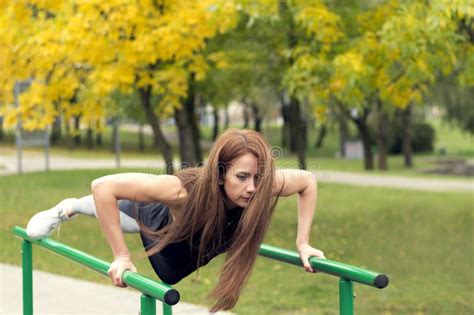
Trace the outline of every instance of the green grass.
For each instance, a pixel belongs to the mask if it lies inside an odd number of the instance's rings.
[[[435,193],[395,189],[358,187],[320,183],[317,215],[311,236],[312,244],[325,251],[328,258],[386,273],[390,279],[390,286],[382,290],[355,284],[355,310],[357,314],[473,314],[472,296],[474,292],[472,227],[474,219],[472,209],[473,198],[471,194]],[[259,257],[254,271],[234,311],[240,314],[338,314],[338,279],[324,274],[309,274],[298,268]],[[116,170],[96,170],[41,173],[1,177],[0,212],[3,219],[0,225],[0,261],[20,265],[20,242],[11,234],[11,228],[16,225],[25,226],[28,220],[36,211],[48,208],[63,197],[87,195],[91,180]],[[103,259],[111,260],[112,256],[96,221],[90,218],[81,217],[63,224],[59,236],[55,232],[53,238]],[[296,231],[296,199],[292,198],[281,198],[266,238],[266,243],[294,250]],[[70,262],[42,249],[34,249],[34,267],[38,269],[108,284],[108,279],[74,263]],[[205,297],[215,282],[222,259],[216,259],[200,271],[199,278],[192,275],[176,286],[182,294],[182,301],[206,305]],[[139,271],[147,276],[156,277],[142,252],[138,235],[127,235],[126,238]]]
[[[385,175],[411,177],[420,179],[455,180],[459,181],[472,182],[472,177],[465,176],[447,175],[436,174],[425,172],[435,167],[436,158],[432,156],[417,156],[415,167],[411,169],[404,168],[403,156],[390,156],[388,162],[391,168],[387,171],[381,171],[376,169],[369,171],[364,170],[363,166],[359,160],[345,160],[321,157],[322,158],[308,157],[307,160],[307,170],[316,172],[333,171],[353,172],[363,174],[372,175]],[[276,160],[277,166],[280,168],[298,168],[297,156],[290,154]]]
[[[442,121],[438,119],[434,119],[430,121],[436,132],[435,151],[439,153],[440,149],[443,148],[447,150],[447,154],[472,159],[474,158],[474,137],[467,132],[460,129],[456,126],[452,124]]]

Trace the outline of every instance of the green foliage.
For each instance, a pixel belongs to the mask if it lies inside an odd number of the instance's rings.
[[[444,118],[448,121],[454,124],[458,124],[463,129],[473,135],[474,135],[474,108],[472,101],[474,98],[474,86],[464,86],[459,84],[454,76],[442,77],[433,88],[432,95],[430,99],[442,108],[444,112]]]
[[[281,81],[282,71],[280,61],[276,51],[279,43],[279,36],[273,28],[271,23],[260,19],[256,20],[247,15],[243,15],[238,26],[233,30],[219,36],[209,43],[206,54],[213,55],[220,55],[225,63],[211,68],[205,79],[198,83],[198,90],[203,94],[205,101],[219,108],[235,100],[258,104],[262,109],[274,106],[275,102],[275,95]]]
[[[413,152],[433,152],[434,148],[435,136],[435,131],[433,127],[429,124],[425,122],[416,122],[413,126],[413,133],[412,146]],[[402,152],[402,132],[401,128],[395,130],[392,134],[392,138],[390,150],[390,153],[397,154]]]

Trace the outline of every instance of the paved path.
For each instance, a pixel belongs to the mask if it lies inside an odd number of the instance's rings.
[[[85,169],[116,168],[116,162],[114,158],[107,159],[75,158],[55,155],[51,155],[49,163],[51,170]],[[23,154],[22,165],[22,170],[24,173],[41,171],[45,171],[45,161],[44,154]],[[150,159],[146,160],[142,159],[122,159],[120,163],[121,167],[139,167],[148,169],[151,171],[163,168],[165,164],[164,160],[156,159]],[[17,156],[2,154],[0,157],[0,175],[4,175],[17,174]],[[179,161],[174,161],[175,165],[177,165]]]
[[[326,171],[322,170],[317,172],[319,181],[365,186],[396,187],[398,188],[433,191],[455,191],[474,192],[474,180],[436,179],[408,177],[388,175],[383,175],[365,174],[352,172]],[[90,169],[111,168],[115,167],[115,159],[96,159],[74,158],[54,155],[50,157],[51,170],[78,169]],[[140,167],[153,171],[164,166],[164,160],[154,159],[145,160],[141,159],[124,159],[120,162],[122,167]],[[39,154],[25,154],[23,160],[23,172],[29,172],[40,171],[44,170],[44,156]],[[4,154],[0,156],[0,175],[16,174],[17,170],[17,163],[16,156]],[[176,166],[179,163],[175,161]]]
[[[103,285],[88,281],[80,280],[35,270],[33,274],[33,302],[35,315],[71,314],[78,315],[89,315],[112,314],[116,315],[129,314],[139,314],[140,300],[141,293],[133,289],[125,289],[117,288],[111,285]],[[5,315],[22,314],[22,306],[21,267],[5,264],[0,264],[0,314]],[[179,302],[173,309],[173,314],[205,315],[209,314],[206,308],[183,302]],[[157,314],[162,314],[161,303],[157,301]],[[227,312],[220,312],[215,314],[228,315],[232,314]]]
[[[404,176],[384,175],[365,174],[349,172],[329,171],[320,171],[318,177],[319,181],[324,182],[340,183],[354,185],[365,186],[393,187],[397,188],[418,190],[431,191],[437,191],[441,192],[446,191],[474,192],[474,180],[436,179],[422,178],[408,177]]]

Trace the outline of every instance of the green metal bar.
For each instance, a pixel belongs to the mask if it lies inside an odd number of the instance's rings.
[[[32,265],[32,244],[26,240],[22,240],[22,274],[23,288],[22,286],[23,292],[23,315],[33,315],[33,288]]]
[[[360,283],[379,288],[385,288],[388,284],[388,278],[386,275],[376,272],[360,268],[328,259],[322,259],[314,257],[310,257],[309,261],[313,268],[321,272],[340,277]],[[262,256],[280,261],[299,266],[303,266],[303,265],[299,256],[296,252],[264,244],[262,244],[258,253]]]
[[[48,238],[44,238],[39,240],[35,240],[28,237],[25,230],[17,226],[13,228],[13,233],[18,236],[36,245],[43,247],[63,256],[88,267],[106,276],[108,276],[107,272],[110,266],[110,264],[93,256]],[[123,274],[122,278],[124,283],[131,287],[136,289],[149,296],[171,305],[175,305],[179,300],[180,296],[177,290],[165,284],[159,283],[151,279],[133,272],[126,270]]]
[[[354,313],[354,303],[353,298],[354,300],[353,289],[353,282],[350,280],[346,280],[348,279],[341,278],[339,282],[340,310],[340,315],[353,315]]]
[[[104,275],[108,276],[107,272],[110,264],[95,257],[48,238],[37,240],[30,239],[23,228],[13,227],[13,233],[23,239],[22,251],[23,261],[23,302],[24,314],[33,314],[32,287],[32,244],[38,245],[88,267]],[[342,315],[353,315],[353,281],[380,288],[387,287],[389,279],[386,275],[327,259],[321,259],[312,256],[309,260],[313,268],[324,273],[341,277],[339,286],[340,290],[340,311]],[[148,278],[127,270],[122,277],[125,284],[142,292],[141,301],[141,313],[147,315],[156,314],[156,299],[163,301],[163,315],[172,315],[172,305],[176,304],[180,298],[179,292],[164,283],[160,283]],[[262,244],[259,251],[259,255],[298,266],[303,266],[298,253],[268,245]]]
[[[172,315],[172,306],[169,305],[165,303],[163,303],[163,315]]]
[[[156,315],[156,300],[153,298],[145,294],[143,294],[142,293],[140,301],[141,309],[140,315]]]

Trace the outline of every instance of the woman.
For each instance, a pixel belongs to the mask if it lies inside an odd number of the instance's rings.
[[[325,258],[323,252],[309,245],[310,229],[316,205],[317,186],[315,176],[310,172],[299,170],[275,170],[268,142],[258,133],[251,130],[228,129],[217,139],[210,152],[207,164],[201,167],[183,169],[175,175],[157,175],[130,173],[110,175],[92,181],[92,195],[77,199],[72,198],[64,200],[54,207],[34,215],[26,227],[29,237],[38,238],[47,236],[61,223],[78,214],[96,216],[113,252],[114,260],[109,270],[109,274],[115,286],[124,287],[121,277],[124,270],[136,271],[122,232],[139,232],[154,270],[165,283],[172,284],[176,283],[219,254],[227,252],[218,283],[209,296],[217,301],[211,311],[225,310],[234,307],[255,263],[259,248],[269,224],[270,218],[279,196],[298,194],[298,227],[296,244],[306,271],[313,272],[308,260],[310,256]]]

